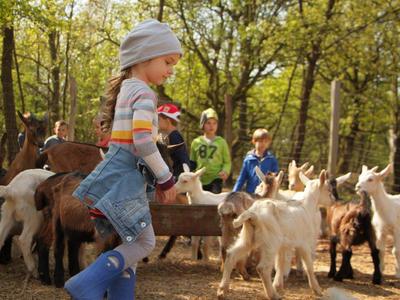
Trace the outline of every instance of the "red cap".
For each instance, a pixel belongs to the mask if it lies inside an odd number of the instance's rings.
[[[159,106],[157,110],[158,114],[162,114],[169,118],[174,120],[178,122],[180,121],[179,119],[180,111],[177,106],[176,106],[173,104],[165,104],[163,105]]]

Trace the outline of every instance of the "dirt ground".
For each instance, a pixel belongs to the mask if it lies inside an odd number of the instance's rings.
[[[157,255],[166,241],[166,237],[159,237],[156,249],[153,253],[148,264],[141,263],[138,268],[138,275],[136,293],[136,300],[174,299],[178,300],[195,299],[216,299],[216,292],[221,276],[219,271],[216,245],[213,250],[213,255],[209,262],[195,261],[190,260],[190,248],[183,238],[178,239],[177,244],[166,260],[160,261],[156,259]],[[316,273],[320,284],[323,289],[335,286],[348,290],[356,299],[400,299],[400,279],[394,278],[394,259],[388,247],[386,259],[387,264],[383,283],[380,287],[371,284],[372,263],[367,245],[355,248],[352,260],[355,273],[355,279],[341,283],[326,278],[329,266],[328,240],[321,240],[318,249],[318,256],[315,265]],[[0,266],[0,299],[69,299],[66,293],[61,289],[41,285],[39,281],[32,279],[28,282],[26,290],[22,290],[25,274],[25,267],[22,258],[16,257],[13,262],[5,266]],[[265,299],[261,282],[257,275],[253,275],[251,280],[247,282],[241,280],[237,274],[233,274],[233,278],[228,296],[230,300],[249,299]],[[284,299],[316,299],[312,294],[305,279],[291,275],[284,291]],[[93,250],[89,245],[87,257],[93,257]]]

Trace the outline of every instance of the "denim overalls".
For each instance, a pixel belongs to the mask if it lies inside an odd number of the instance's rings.
[[[106,216],[107,220],[95,220],[96,228],[102,236],[110,231],[109,222],[120,236],[123,242],[132,243],[151,222],[151,217],[148,202],[148,197],[154,193],[145,193],[154,186],[155,180],[146,167],[144,161],[135,156],[133,153],[118,146],[111,144],[105,158],[80,184],[78,188],[74,191],[73,196],[79,199],[86,205],[92,208],[97,208]]]

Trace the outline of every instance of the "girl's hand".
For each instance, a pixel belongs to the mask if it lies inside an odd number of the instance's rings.
[[[226,181],[228,177],[228,173],[224,172],[226,171],[222,171],[219,173],[219,177],[224,181]]]
[[[176,191],[175,186],[173,186],[169,189],[164,191],[159,188],[156,189],[156,196],[158,201],[163,204],[172,204],[176,202]]]

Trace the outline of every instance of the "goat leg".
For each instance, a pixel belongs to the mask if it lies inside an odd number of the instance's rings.
[[[176,242],[177,236],[170,236],[168,241],[167,243],[164,247],[162,251],[158,257],[160,259],[165,259],[167,255],[171,250]]]
[[[69,274],[71,277],[79,273],[80,272],[79,257],[80,248],[82,244],[79,240],[68,239],[68,260]]]
[[[12,239],[12,237],[8,237],[5,241],[3,246],[0,251],[0,264],[6,264],[10,262],[11,260]]]
[[[330,266],[330,270],[327,277],[332,278],[335,276],[336,272],[336,259],[337,251],[336,253],[337,244],[336,237],[333,237],[332,235],[330,242],[330,249],[329,247],[330,253],[330,261],[331,261]]]
[[[334,278],[335,281],[341,281],[344,279],[353,279],[353,271],[351,265],[351,259],[352,253],[351,249],[349,250],[343,250],[342,255],[342,262],[341,266],[339,270],[336,274]]]
[[[41,238],[38,238],[37,241],[38,261],[38,268],[39,278],[42,284],[49,285],[51,285],[50,273],[49,268],[49,247],[43,242]]]
[[[59,220],[57,222],[56,220],[55,238],[54,253],[55,261],[54,280],[55,286],[60,288],[64,286],[64,267],[63,263],[64,251],[65,244],[64,243],[64,235],[62,227]]]

